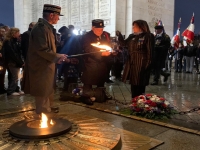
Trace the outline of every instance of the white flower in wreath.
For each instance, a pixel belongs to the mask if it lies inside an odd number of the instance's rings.
[[[157,100],[153,97],[149,99],[153,102],[154,102]]]
[[[150,106],[146,104],[145,107],[146,108],[148,108]]]
[[[139,105],[140,103],[144,103],[144,100],[143,99],[139,99],[138,101]]]
[[[167,101],[166,101],[163,103],[167,106],[169,106],[171,104]]]
[[[155,98],[158,96],[156,95],[151,96],[154,98]]]
[[[156,97],[158,98],[155,98],[156,103],[157,102],[161,102],[160,98]]]

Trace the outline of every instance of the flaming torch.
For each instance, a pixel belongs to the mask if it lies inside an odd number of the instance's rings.
[[[101,45],[99,41],[98,43],[92,43],[91,45],[100,49],[99,51],[92,52],[80,54],[70,55],[66,57],[69,58],[81,56],[93,54],[97,53],[108,52],[112,52],[112,48],[110,46],[106,45]]]
[[[112,52],[112,48],[109,46],[105,45],[101,45],[99,41],[98,43],[92,43],[91,45],[100,49],[101,49],[100,52],[109,51],[107,52]]]

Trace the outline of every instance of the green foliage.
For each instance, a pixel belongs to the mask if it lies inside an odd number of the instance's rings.
[[[129,108],[124,109],[119,111],[120,113],[129,116],[127,115],[132,115],[144,118],[156,120],[164,120],[171,119],[172,116],[178,112],[174,109],[171,109],[166,112],[162,113],[158,113],[154,112],[150,113],[151,112],[135,112]]]

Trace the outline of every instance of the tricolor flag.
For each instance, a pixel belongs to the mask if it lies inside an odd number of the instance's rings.
[[[171,41],[171,44],[176,48],[180,47],[179,46],[180,40],[180,29],[181,23],[181,19],[180,17],[178,24],[178,28],[176,33],[173,37]]]
[[[189,25],[187,29],[182,33],[183,39],[187,41],[187,43],[192,43],[194,39],[194,31],[195,27],[194,22],[194,12],[193,14],[190,25]]]

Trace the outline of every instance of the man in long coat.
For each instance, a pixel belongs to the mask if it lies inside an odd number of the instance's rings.
[[[43,10],[43,18],[40,18],[37,23],[33,28],[31,32],[29,44],[29,49],[27,55],[25,70],[25,85],[24,90],[26,94],[30,94],[35,97],[36,113],[39,114],[43,112],[46,113],[51,112],[51,103],[53,99],[54,93],[54,89],[55,67],[55,63],[60,63],[64,60],[67,60],[66,55],[62,54],[56,54],[56,40],[55,36],[56,32],[52,25],[52,24],[56,24],[59,19],[61,7],[49,4],[45,4]]]
[[[164,67],[165,69],[165,61],[167,57],[168,50],[171,44],[170,43],[170,37],[164,32],[164,28],[163,25],[156,25],[155,28],[156,33],[155,40],[155,46],[153,56],[153,62],[154,76],[153,83],[150,84],[153,85],[158,85],[158,82],[160,78],[160,75],[164,76],[164,82],[166,82],[167,81],[170,74],[167,73],[162,70]]]

